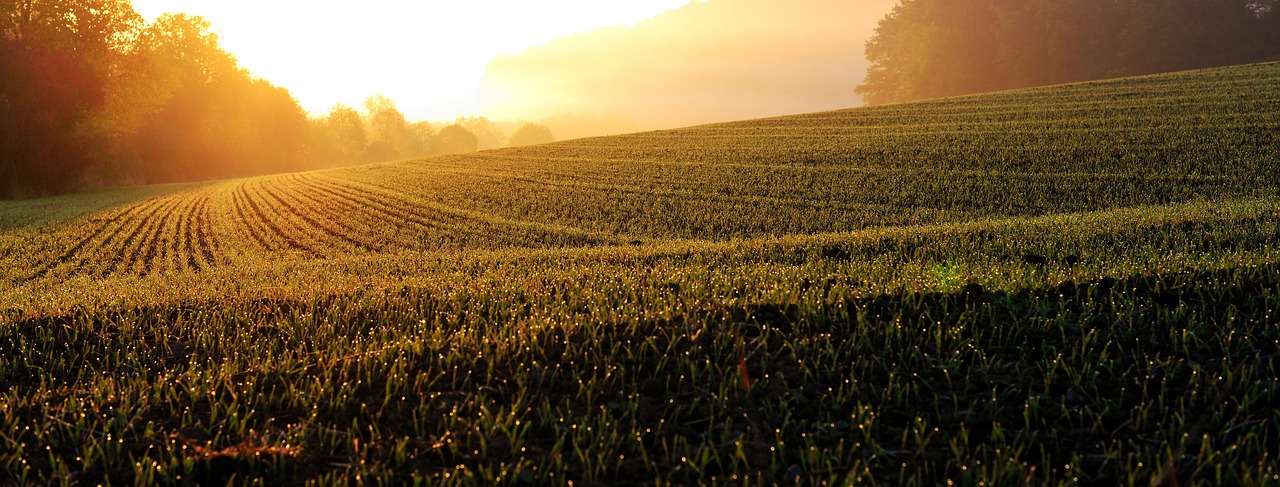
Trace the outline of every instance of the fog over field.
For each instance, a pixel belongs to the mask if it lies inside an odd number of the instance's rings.
[[[864,79],[867,67],[862,48],[880,19],[892,8],[892,1],[805,0],[786,2],[763,0],[730,0],[713,2],[695,2],[628,27],[605,27],[574,35],[562,37],[511,56],[498,56],[487,65],[485,87],[486,113],[497,119],[539,118],[555,114],[591,114],[597,116],[576,124],[561,120],[552,127],[563,138],[798,113],[857,106],[861,101],[852,88]]]

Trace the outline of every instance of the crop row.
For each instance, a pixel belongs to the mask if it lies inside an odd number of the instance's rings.
[[[3,277],[15,283],[48,277],[195,271],[235,260],[332,257],[355,254],[574,246],[673,238],[720,240],[761,236],[850,231],[874,227],[960,222],[989,217],[1030,216],[1229,197],[1269,196],[1280,192],[1280,113],[1270,108],[1280,101],[1280,68],[1273,64],[852,110],[564,142],[543,146],[296,175],[271,176],[184,188],[121,204],[120,194],[101,196],[105,209],[76,217],[94,198],[68,199],[40,225],[16,210],[0,210],[0,224],[9,228],[0,239],[0,257],[7,265]]]
[[[1172,472],[1185,482],[1256,483],[1277,473],[1280,349],[1280,203],[1273,198],[1218,201],[921,227],[875,229],[845,234],[533,252],[472,253],[444,259],[428,254],[349,256],[308,263],[266,262],[206,272],[211,295],[176,292],[162,275],[99,282],[134,293],[83,289],[136,304],[141,296],[172,293],[146,306],[49,316],[36,310],[0,323],[0,429],[0,468],[13,483],[45,483],[69,479],[119,483],[173,482],[222,483],[247,476],[274,483],[379,481],[387,483],[626,483],[644,477],[681,484],[722,483],[727,475],[748,484],[800,483],[1134,483]],[[276,298],[217,299],[216,291],[233,284],[251,289],[285,288]]]
[[[75,274],[102,276],[118,273],[128,273],[142,275],[154,272],[177,272],[200,269],[218,262],[215,237],[210,230],[211,222],[207,192],[197,190],[180,194],[154,197],[135,204],[103,213],[76,223],[62,225],[56,229],[19,234],[21,243],[9,249],[8,260],[15,265],[8,267],[10,280],[21,282],[44,277],[63,277]]]
[[[158,196],[49,226],[40,226],[10,231],[0,243],[0,260],[10,264],[4,268],[10,282],[20,284],[44,278],[62,279],[73,276],[104,277],[119,274],[144,276],[151,273],[184,273],[232,263],[276,258],[305,259],[381,253],[449,251],[475,249],[562,247],[615,242],[613,236],[565,227],[489,216],[351,180],[313,174],[278,176],[229,181]]]

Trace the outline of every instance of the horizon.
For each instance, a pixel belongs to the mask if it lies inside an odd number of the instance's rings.
[[[182,13],[202,17],[211,22],[223,48],[235,56],[243,67],[258,77],[289,90],[311,117],[324,116],[336,103],[357,108],[366,98],[380,94],[395,100],[408,119],[441,122],[467,116],[485,116],[482,88],[485,68],[495,57],[515,54],[562,37],[603,27],[627,26],[700,0],[644,0],[622,4],[572,0],[532,3],[495,0],[448,5],[411,3],[385,0],[362,3],[358,9],[338,2],[250,2],[246,0],[203,2],[192,0],[135,0],[134,9],[149,22],[166,13]],[[481,32],[465,43],[450,42],[474,32]],[[516,14],[494,15],[496,9],[518,9]],[[331,35],[334,29],[350,28],[347,36]]]

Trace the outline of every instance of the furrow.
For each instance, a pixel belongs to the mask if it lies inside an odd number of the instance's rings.
[[[147,229],[142,233],[143,237],[133,248],[129,256],[118,270],[125,272],[131,272],[138,275],[145,275],[151,272],[151,263],[154,259],[161,245],[159,239],[168,221],[172,218],[174,211],[180,204],[180,197],[170,197],[168,202],[160,213],[158,221],[154,215]]]
[[[244,182],[237,189],[231,192],[232,204],[241,226],[247,231],[252,239],[261,247],[264,252],[273,252],[281,249],[280,246],[269,243],[263,234],[266,230],[260,231],[254,220],[250,218],[245,209],[249,204],[243,200],[246,199],[244,187]]]
[[[57,258],[45,265],[40,267],[33,275],[21,281],[26,282],[47,276],[51,271],[60,265],[71,261],[79,252],[109,229],[114,228],[113,232],[105,236],[99,246],[107,245],[120,231],[120,227],[129,220],[129,216],[139,209],[144,209],[156,205],[160,198],[154,198],[128,208],[120,209],[112,216],[100,222],[90,233],[64,252]],[[81,266],[77,264],[77,269]]]
[[[286,201],[285,197],[279,194],[285,188],[272,188],[277,185],[264,184],[262,189],[266,196],[277,202],[279,206],[303,221],[310,230],[306,232],[312,235],[315,240],[320,241],[327,237],[327,239],[338,239],[352,247],[369,251],[376,251],[375,249],[352,237],[344,232],[329,225],[326,225],[302,211],[297,207],[300,202],[296,194],[291,194],[293,202]],[[304,225],[295,225],[301,230]],[[296,190],[289,193],[297,193]],[[276,182],[282,181],[279,178]]]
[[[116,245],[110,245],[110,258],[97,258],[93,259],[98,265],[90,268],[93,274],[104,276],[114,273],[120,266],[125,265],[129,261],[128,252],[134,245],[136,240],[149,228],[153,225],[155,216],[172,204],[172,199],[167,197],[157,198],[157,204],[151,207],[145,214],[137,213],[127,223],[128,234]],[[82,258],[82,266],[89,262]],[[108,252],[103,252],[98,255],[104,255]]]
[[[183,194],[175,205],[161,222],[148,249],[149,258],[144,259],[144,273],[181,272],[183,268],[181,247],[185,228],[185,219],[193,202],[191,194]]]
[[[376,197],[368,192],[359,192],[336,181],[329,181],[317,180],[315,186],[316,190],[331,196],[336,199],[347,201],[353,207],[381,214],[397,221],[406,223],[429,229],[443,231],[454,230],[450,226],[439,220],[430,220],[402,209],[381,198]]]
[[[308,253],[314,256],[322,255],[311,247],[300,242],[291,235],[287,233],[276,223],[275,219],[269,218],[255,199],[253,195],[249,193],[245,186],[242,187],[244,198],[248,205],[250,210],[256,217],[264,225],[287,245],[292,249]]]
[[[407,200],[384,196],[372,191],[359,189],[336,182],[317,182],[327,186],[327,190],[350,200],[363,203],[364,208],[435,231],[431,235],[438,238],[442,237],[456,247],[473,238],[478,242],[499,243],[497,232],[486,232],[477,227],[486,223],[479,220],[469,219],[440,211],[427,203],[413,205]],[[429,211],[434,219],[425,217],[421,214],[424,210]],[[405,209],[412,207],[417,213]]]
[[[397,240],[387,241],[379,240],[374,237],[389,230],[397,230],[403,227],[385,220],[373,221],[367,218],[361,218],[367,214],[365,208],[345,199],[322,192],[314,181],[310,179],[297,178],[293,194],[295,198],[304,199],[315,207],[325,209],[318,213],[338,227],[350,238],[359,242],[360,246],[370,251],[379,252],[387,252],[390,245],[394,245],[400,248],[410,248]],[[343,215],[343,219],[334,218],[333,215]]]
[[[570,228],[558,229],[550,228],[535,222],[494,220],[465,211],[430,201],[422,201],[413,206],[417,210],[427,209],[451,220],[467,224],[454,229],[457,233],[474,238],[485,247],[490,247],[497,243],[505,243],[528,246],[544,246],[553,242],[570,245],[586,245],[610,242],[617,240],[589,234],[584,231]],[[355,183],[365,187],[363,194],[387,207],[399,206],[391,202],[393,197],[383,195],[384,192],[396,190],[384,186]],[[337,185],[351,191],[356,190],[343,185]],[[407,205],[407,200],[399,199]]]
[[[406,249],[422,249],[422,231],[438,237],[464,233],[463,226],[467,223],[449,215],[441,214],[405,199],[384,198],[369,192],[344,185],[341,181],[326,177],[313,177],[308,180],[307,190],[317,199],[322,199],[340,207],[371,234],[375,235],[389,228],[395,229],[402,238],[396,239],[395,244]]]
[[[213,233],[213,222],[211,217],[210,206],[211,196],[202,199],[198,216],[197,239],[199,250],[207,266],[215,266],[225,262],[217,257],[225,255],[218,251],[217,243]]]
[[[364,207],[393,218],[397,218],[434,231],[428,234],[436,240],[438,245],[453,248],[478,247],[496,247],[519,242],[508,230],[496,228],[486,231],[491,225],[481,220],[467,218],[444,212],[425,202],[412,206],[408,200],[384,196],[369,190],[362,190],[334,182],[324,183],[329,186],[328,190],[344,194],[346,198],[356,201],[364,201]],[[422,216],[423,211],[429,211],[434,219]],[[425,242],[418,241],[420,247],[432,247]],[[404,209],[413,207],[414,212]]]
[[[175,271],[190,270],[198,273],[202,268],[200,256],[195,247],[196,233],[196,225],[194,224],[200,208],[201,199],[196,199],[203,196],[191,195],[189,198],[190,202],[186,212],[180,222],[178,234],[180,238],[175,240],[173,252]]]

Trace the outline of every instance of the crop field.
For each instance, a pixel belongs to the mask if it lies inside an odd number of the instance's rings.
[[[704,126],[320,171],[188,184],[116,189],[0,204],[0,484],[497,484],[968,485],[1055,484],[1280,485],[1280,89],[1280,62]]]

